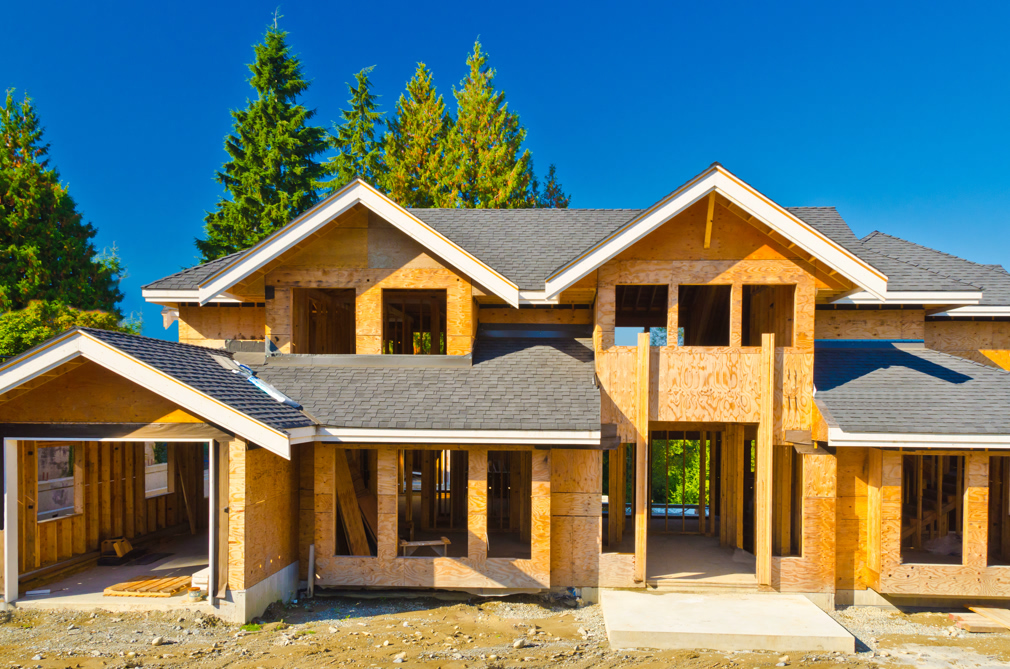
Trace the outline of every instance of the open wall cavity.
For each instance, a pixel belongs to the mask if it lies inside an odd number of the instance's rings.
[[[336,449],[333,461],[333,478],[335,489],[334,538],[334,554],[352,556],[375,556],[378,536],[377,453],[376,449]]]
[[[615,449],[603,453],[602,498],[603,532],[602,545],[605,552],[619,552],[630,553],[634,551],[634,505],[635,487],[634,482],[635,460],[635,443],[622,443]]]
[[[669,286],[664,285],[619,285],[615,287],[615,332],[621,341],[633,341],[638,332],[647,332],[651,334],[652,345],[667,345],[668,300]]]
[[[383,290],[383,345],[382,352],[388,354],[446,354],[446,290]]]
[[[742,288],[742,321],[741,326],[742,346],[761,346],[761,334],[774,333],[776,346],[785,347],[792,346],[794,323],[794,305],[795,285],[751,285],[745,284]]]
[[[355,354],[355,289],[351,289],[293,289],[292,294],[294,314],[294,352],[305,354]]]
[[[678,338],[684,346],[730,346],[730,307],[732,287],[728,285],[679,285],[678,290]]]
[[[468,504],[467,499],[469,453],[462,450],[402,450],[398,456],[397,548],[399,556],[432,557],[467,557]]]
[[[965,457],[959,456],[919,454],[902,456],[902,504],[901,557],[903,563],[946,564],[962,564],[963,509],[965,484]]]

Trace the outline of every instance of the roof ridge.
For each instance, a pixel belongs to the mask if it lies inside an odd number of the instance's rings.
[[[978,267],[994,271],[996,270],[992,265],[1002,268],[1002,265],[980,263],[936,249],[887,233],[876,230],[863,237],[860,241],[868,239],[875,235],[877,235],[900,241],[913,246],[953,259],[968,263]]]

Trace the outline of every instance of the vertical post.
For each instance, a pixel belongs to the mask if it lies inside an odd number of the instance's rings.
[[[970,453],[965,456],[965,465],[964,512],[965,518],[962,549],[964,566],[979,569],[987,568],[988,558],[989,455],[985,453]]]
[[[650,390],[649,373],[650,353],[648,333],[639,333],[637,342],[636,409],[635,492],[635,562],[634,581],[644,583],[646,574],[646,549],[648,518],[648,503],[646,490],[649,428],[649,400]]]
[[[17,600],[19,595],[18,586],[18,566],[19,562],[18,547],[18,537],[19,529],[17,521],[18,475],[18,465],[17,456],[18,440],[5,438],[3,442],[4,450],[3,456],[4,474],[4,511],[3,538],[4,564],[3,568],[4,600],[6,607]]]
[[[220,449],[219,441],[209,441],[209,451],[208,476],[209,480],[208,503],[209,520],[208,529],[208,600],[212,605],[216,604],[216,594],[218,563],[221,557],[218,552],[219,514],[218,501],[220,492],[218,477],[218,454]]]
[[[773,333],[762,333],[761,372],[760,422],[758,428],[756,463],[755,498],[755,550],[758,585],[771,586],[772,540],[772,476],[774,461],[773,438],[774,415],[775,349],[775,337]]]

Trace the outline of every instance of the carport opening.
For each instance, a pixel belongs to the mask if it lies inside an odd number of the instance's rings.
[[[63,602],[84,603],[96,606],[113,605],[155,592],[181,597],[192,586],[207,587],[208,544],[208,478],[209,448],[205,443],[165,442],[19,441],[17,448],[19,479],[17,504],[26,511],[19,519],[23,538],[18,547],[19,592],[24,605],[58,606]]]

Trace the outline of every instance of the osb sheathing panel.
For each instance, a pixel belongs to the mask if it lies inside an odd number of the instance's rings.
[[[926,326],[925,319],[925,311],[921,309],[902,309],[900,310],[817,310],[815,320],[815,339],[924,339]]]
[[[551,309],[518,309],[503,307],[501,308],[481,308],[478,313],[480,323],[511,323],[557,325],[567,325],[572,324],[591,325],[593,321],[593,312],[589,309],[555,308]]]
[[[205,307],[179,307],[179,342],[216,348],[221,346],[225,340],[262,340],[265,335],[265,307],[243,306],[226,307],[214,306]]]
[[[836,589],[864,589],[868,586],[865,571],[867,561],[867,500],[869,473],[869,449],[859,448],[838,448],[836,452],[837,462],[836,547]]]
[[[297,455],[288,460],[261,448],[247,449],[244,442],[238,440],[230,442],[229,455],[229,588],[237,590],[247,589],[293,563],[299,559],[299,529],[292,520],[299,517],[299,477]]]
[[[526,447],[465,448],[468,452],[468,558],[397,557],[396,514],[384,522],[380,518],[377,557],[348,557],[335,555],[335,541],[333,460],[337,449],[333,444],[318,443],[314,446],[316,511],[315,516],[315,535],[318,585],[462,588],[546,588],[551,586],[551,479],[550,450],[532,451],[531,559],[487,558],[486,508],[487,504],[487,450],[532,450]],[[378,508],[396,508],[397,451],[404,447],[377,444],[378,460]]]
[[[989,452],[970,452],[965,457],[965,475],[963,557],[963,565],[902,564],[900,549],[901,523],[901,488],[902,452],[883,451],[881,458],[880,521],[881,563],[880,592],[886,594],[973,597],[1010,597],[1010,567],[986,566],[988,513]]]
[[[201,419],[154,393],[91,361],[88,361],[41,385],[0,404],[0,423],[62,422],[173,423],[201,423]]]
[[[1000,321],[928,321],[925,326],[925,343],[928,348],[967,358],[987,365],[1010,369],[1010,322]]]
[[[772,557],[772,585],[776,590],[798,592],[835,592],[836,532],[836,498],[837,462],[833,455],[803,455],[803,487],[802,553],[800,557]]]

